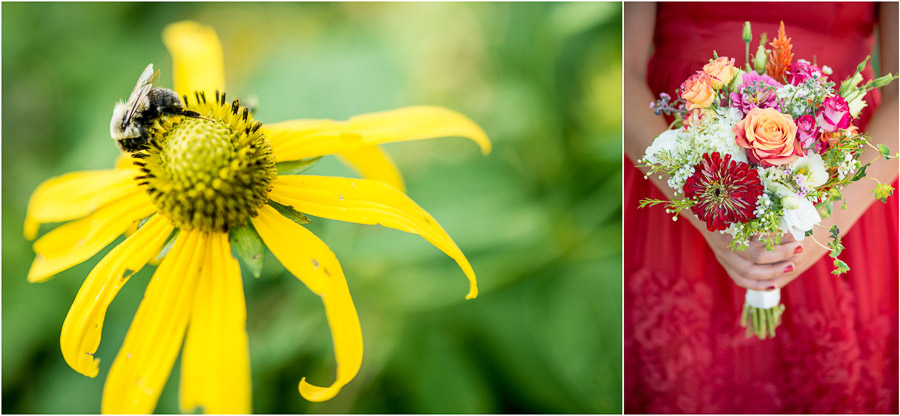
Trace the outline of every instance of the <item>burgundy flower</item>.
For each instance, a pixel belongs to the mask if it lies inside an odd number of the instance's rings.
[[[764,188],[755,169],[751,168],[749,164],[732,160],[731,155],[725,154],[724,157],[717,152],[703,154],[703,162],[694,167],[695,172],[685,183],[683,190],[686,197],[696,201],[691,210],[701,220],[706,222],[708,231],[717,231],[726,229],[731,224],[737,222],[745,223],[756,217],[754,213],[757,200],[763,193]]]

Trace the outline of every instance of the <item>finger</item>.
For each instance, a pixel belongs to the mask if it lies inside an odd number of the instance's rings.
[[[795,242],[784,243],[779,245],[775,245],[773,250],[768,250],[763,246],[756,244],[751,244],[751,247],[741,252],[737,252],[739,256],[746,260],[756,264],[772,264],[792,260],[792,257],[800,253],[804,250],[802,243],[794,241]]]
[[[777,265],[755,265],[745,269],[736,269],[723,264],[723,266],[736,285],[743,288],[761,291],[768,291],[785,286],[797,277],[797,273],[793,271],[795,266],[792,262],[784,262]]]
[[[780,276],[767,281],[769,285],[774,286],[778,288],[782,288],[786,286],[791,282],[799,277],[800,273],[795,271],[791,271],[793,272],[786,273]]]
[[[797,241],[791,233],[786,233],[788,234],[783,235],[781,239],[781,244],[784,244]]]
[[[737,286],[747,289],[761,291],[770,291],[779,287],[776,279],[768,280],[754,280],[745,278],[732,269],[726,267],[727,272]]]
[[[771,264],[756,264],[744,270],[743,277],[752,280],[769,280],[778,278],[793,271],[796,267],[792,261],[789,260]]]

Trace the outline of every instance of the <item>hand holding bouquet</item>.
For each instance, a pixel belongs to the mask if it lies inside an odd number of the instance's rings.
[[[744,250],[754,236],[769,250],[780,244],[782,236],[789,233],[798,241],[812,236],[812,230],[831,214],[843,187],[866,177],[866,168],[874,161],[859,161],[866,146],[877,150],[880,158],[891,159],[890,149],[883,145],[876,146],[852,123],[866,105],[863,98],[868,91],[888,84],[896,78],[890,74],[863,83],[861,73],[868,59],[859,64],[855,73],[837,85],[828,78],[832,70],[805,60],[793,60],[790,41],[782,23],[777,36],[767,47],[764,33],[754,58],[750,57],[751,30],[749,22],[744,26],[745,68],[735,67],[733,58],[717,56],[682,84],[676,99],[665,93],[650,107],[658,114],[674,115],[672,126],[654,140],[641,161],[651,174],[665,174],[676,195],[672,201],[644,199],[640,206],[664,204],[675,220],[680,211],[688,209],[706,224],[708,230],[731,234],[731,250]],[[755,334],[761,339],[774,336],[785,307],[780,304],[780,288],[770,291],[748,290],[741,321],[749,336]],[[836,276],[849,270],[849,266],[837,258],[843,249],[837,226],[832,226],[827,247],[834,262]],[[874,191],[875,198],[883,202],[893,193],[893,187],[879,182]]]

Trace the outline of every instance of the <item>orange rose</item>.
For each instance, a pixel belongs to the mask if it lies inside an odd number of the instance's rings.
[[[819,150],[829,149],[841,140],[852,135],[858,134],[858,128],[851,124],[849,127],[843,130],[838,130],[834,132],[823,132],[819,138],[820,142],[816,149]]]
[[[703,71],[711,78],[711,84],[715,90],[731,82],[734,76],[734,58],[720,57],[719,58],[703,66]]]
[[[798,155],[805,155],[800,142],[796,139],[797,127],[790,115],[785,115],[772,108],[753,108],[734,128],[737,144],[741,147],[747,149],[747,156],[750,161],[768,167],[787,164],[793,162]]]
[[[716,97],[715,91],[712,86],[710,76],[703,72],[697,72],[683,83],[681,87],[681,96],[688,104],[688,111],[697,108],[707,108],[712,104]]]

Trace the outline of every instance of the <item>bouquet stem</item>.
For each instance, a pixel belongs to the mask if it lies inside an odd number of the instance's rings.
[[[752,290],[748,290],[745,298],[745,302],[741,318],[741,326],[747,328],[747,337],[756,336],[762,340],[768,338],[774,338],[776,329],[781,323],[781,317],[785,309],[784,305],[780,303],[780,289],[765,292]]]

